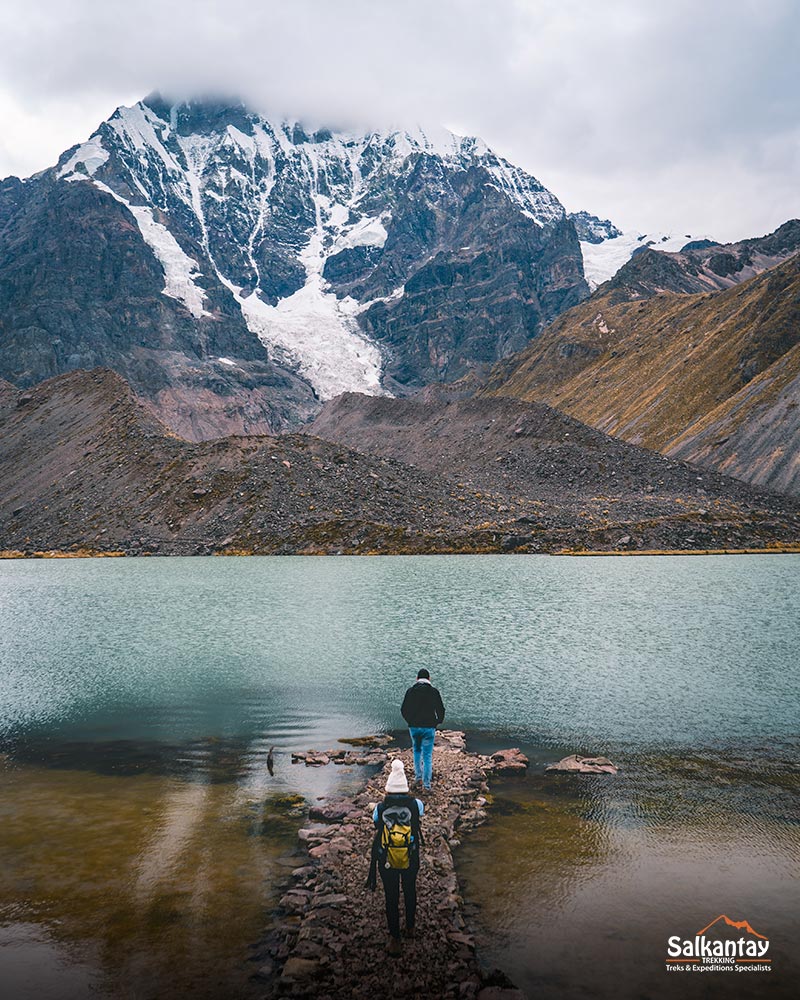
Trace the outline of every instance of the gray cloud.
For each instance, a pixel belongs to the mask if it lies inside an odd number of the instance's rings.
[[[292,0],[288,2],[185,0],[70,0],[69,4],[39,0],[3,0],[4,57],[0,70],[0,173],[28,173],[52,163],[62,149],[83,138],[120,103],[130,103],[154,88],[181,95],[216,91],[242,95],[261,110],[319,122],[365,126],[439,121],[461,132],[480,134],[496,149],[535,174],[572,209],[586,207],[627,227],[705,233],[728,239],[766,231],[800,212],[797,178],[800,166],[799,68],[800,8],[790,0],[718,0],[645,3],[640,0],[473,0]]]

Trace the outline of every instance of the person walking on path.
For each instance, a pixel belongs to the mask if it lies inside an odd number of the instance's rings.
[[[406,936],[414,937],[416,909],[416,882],[420,862],[419,851],[423,840],[419,821],[425,810],[422,800],[411,797],[403,763],[400,759],[394,759],[385,787],[386,797],[374,807],[373,817],[376,833],[373,841],[370,870],[366,885],[374,890],[376,886],[376,870],[380,872],[385,894],[386,914],[389,934],[388,953],[396,957],[401,955],[399,902],[401,886],[404,902]]]
[[[424,667],[418,671],[416,683],[407,690],[400,712],[408,725],[412,742],[415,776],[417,784],[421,781],[425,789],[430,789],[432,778],[432,762],[436,728],[445,719],[445,708],[439,691],[431,684],[429,671]]]

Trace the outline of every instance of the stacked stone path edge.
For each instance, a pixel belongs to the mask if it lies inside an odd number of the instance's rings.
[[[506,750],[487,756],[467,751],[463,732],[444,731],[438,734],[434,751],[434,788],[419,794],[426,805],[422,826],[425,842],[417,884],[418,900],[416,936],[404,940],[401,959],[387,955],[387,934],[382,886],[373,892],[365,888],[373,833],[372,810],[385,793],[385,781],[393,758],[401,758],[410,777],[414,775],[411,750],[371,748],[370,756],[384,758],[384,765],[353,798],[326,801],[308,812],[311,823],[298,832],[307,855],[292,873],[266,937],[253,946],[257,980],[264,985],[264,998],[312,997],[316,1000],[356,1000],[384,995],[416,997],[420,1000],[455,998],[467,1000],[522,1000],[522,995],[497,971],[487,974],[478,961],[475,938],[467,926],[452,853],[464,835],[485,822],[490,801],[488,780],[495,774],[525,774],[529,762],[518,749]],[[319,754],[295,755],[297,763],[320,767]]]

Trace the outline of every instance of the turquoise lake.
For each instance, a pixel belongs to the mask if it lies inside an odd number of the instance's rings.
[[[0,561],[0,976],[22,998],[256,995],[246,949],[264,927],[294,846],[290,794],[316,797],[359,784],[358,769],[292,767],[290,750],[331,747],[338,738],[401,728],[399,705],[419,666],[428,667],[448,706],[446,727],[465,729],[474,748],[520,745],[533,759],[529,778],[499,786],[493,819],[461,849],[460,869],[487,957],[536,997],[784,996],[797,981],[800,710],[798,556],[592,558],[520,557],[230,558]],[[771,976],[705,977],[687,983],[663,972],[666,936],[690,934],[721,913],[768,929],[775,962]],[[607,754],[622,767],[616,779],[543,775],[543,764],[571,752]],[[275,775],[266,771],[266,753],[275,746]]]

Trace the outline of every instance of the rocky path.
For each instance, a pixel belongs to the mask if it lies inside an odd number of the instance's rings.
[[[423,830],[425,842],[418,881],[417,935],[403,942],[402,958],[389,958],[382,886],[373,893],[365,887],[374,828],[371,816],[374,804],[383,797],[386,775],[395,756],[403,759],[408,774],[414,776],[411,751],[388,750],[385,769],[374,776],[354,799],[327,802],[309,814],[321,820],[300,831],[300,838],[307,846],[308,860],[292,873],[292,883],[280,901],[276,925],[263,945],[264,963],[257,974],[265,984],[265,997],[312,997],[321,1000],[374,1000],[375,996],[414,997],[420,1000],[451,998],[502,1000],[523,997],[519,992],[483,975],[475,954],[475,942],[461,914],[462,903],[452,852],[463,835],[486,820],[490,775],[525,770],[528,761],[517,751],[504,751],[489,757],[466,752],[463,733],[447,732],[436,735],[433,789],[419,794],[425,804]]]

